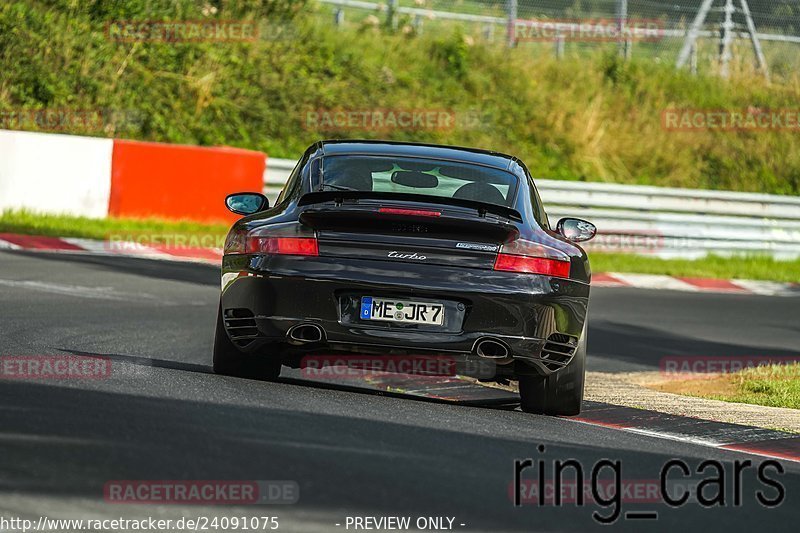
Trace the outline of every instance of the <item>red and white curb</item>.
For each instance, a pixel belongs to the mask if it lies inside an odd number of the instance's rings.
[[[222,250],[216,248],[158,246],[147,246],[132,242],[115,242],[78,238],[64,238],[0,233],[0,249],[13,249],[17,250],[74,253],[111,256],[122,256],[161,260],[218,264],[222,257]]]
[[[66,238],[0,233],[0,249],[11,249],[103,255],[113,255],[163,260],[218,264],[222,256],[222,250],[218,248],[147,246],[131,242],[113,242],[79,238]],[[764,281],[707,279],[644,274],[620,273],[598,273],[593,275],[592,285],[599,287],[627,287],[645,289],[661,289],[691,292],[702,292],[767,295],[772,296],[800,296],[800,284]]]
[[[703,292],[764,295],[775,296],[800,296],[800,284],[764,281],[734,279],[730,280],[678,277],[662,275],[623,273],[602,273],[593,275],[592,285],[602,287],[628,287],[646,289],[663,289],[690,292]]]
[[[681,416],[652,411],[592,402],[584,402],[581,414],[568,420],[665,439],[678,441],[777,459],[800,462],[800,435],[775,430]]]

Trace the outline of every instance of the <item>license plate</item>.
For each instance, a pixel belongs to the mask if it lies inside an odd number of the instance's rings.
[[[360,318],[364,320],[372,320],[416,324],[442,325],[444,321],[444,305],[439,303],[403,301],[371,297],[362,297]]]

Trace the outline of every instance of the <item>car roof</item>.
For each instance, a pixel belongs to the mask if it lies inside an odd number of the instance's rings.
[[[369,155],[402,156],[446,160],[479,164],[505,170],[509,169],[513,163],[518,161],[515,157],[497,152],[464,147],[417,143],[389,141],[359,140],[328,140],[320,142],[323,155]]]

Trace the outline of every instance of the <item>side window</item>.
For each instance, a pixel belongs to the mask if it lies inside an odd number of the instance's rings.
[[[551,229],[548,217],[544,209],[543,204],[536,188],[532,181],[529,177],[530,194],[533,211],[539,223],[547,229]]]
[[[533,179],[529,171],[522,162],[516,160],[511,163],[510,168],[518,175],[522,174],[527,182],[529,187],[529,194],[532,213],[539,224],[546,229],[551,229],[547,215],[540,197],[537,190]]]
[[[301,177],[308,186],[308,192],[311,192],[319,190],[322,184],[322,171],[323,157],[317,157],[305,166],[306,171],[304,176]]]
[[[282,203],[292,190],[293,191],[301,177],[302,170],[309,156],[304,155],[298,162],[290,174],[284,186],[276,200],[275,206]]]

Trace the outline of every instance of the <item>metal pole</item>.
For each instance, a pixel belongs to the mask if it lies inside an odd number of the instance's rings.
[[[627,0],[617,0],[616,13],[617,27],[619,38],[619,42],[620,54],[627,59],[629,54],[628,47],[628,38],[626,34],[627,30],[627,21],[628,9]]]
[[[757,35],[756,28],[748,5],[747,0],[740,0],[741,7],[745,17],[747,26],[757,63],[757,67],[763,71],[767,79],[769,79],[769,68],[764,56],[759,39]]]
[[[559,31],[556,38],[555,43],[555,48],[556,58],[560,60],[564,57],[565,51],[565,38],[563,34]]]
[[[506,4],[507,8],[507,41],[509,47],[514,47],[516,43],[515,27],[517,18],[518,6],[517,0],[507,0]]]
[[[337,8],[334,12],[334,20],[335,26],[340,27],[344,24],[345,14],[344,10],[340,8]]]
[[[483,34],[485,39],[489,42],[493,42],[494,40],[494,24],[489,23],[484,25]]]
[[[696,75],[698,70],[698,46],[696,41],[692,46],[690,60],[690,72],[694,75]]]
[[[731,48],[733,37],[733,14],[735,9],[733,5],[733,0],[726,0],[726,4],[724,9],[725,17],[722,27],[722,36],[720,44],[720,75],[726,79],[729,75],[729,65],[732,58],[732,52]]]
[[[397,17],[397,11],[399,0],[388,0],[387,19],[387,25],[389,28],[396,29],[398,24]]]
[[[687,34],[676,64],[676,68],[682,68],[689,59],[692,47],[696,41],[699,33],[703,25],[714,0],[704,0],[692,24],[688,33]]]
[[[417,14],[414,18],[413,25],[415,30],[418,35],[421,35],[423,32],[423,18],[421,15]]]

